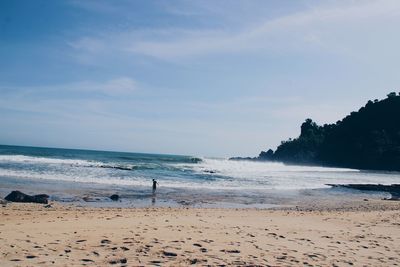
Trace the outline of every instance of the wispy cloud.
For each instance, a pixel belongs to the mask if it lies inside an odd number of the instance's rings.
[[[137,82],[129,77],[120,77],[114,79],[108,80],[102,83],[87,81],[80,82],[68,85],[66,85],[67,88],[71,88],[71,90],[84,90],[94,92],[99,91],[111,95],[118,95],[131,93],[137,90]]]
[[[104,47],[116,52],[134,55],[142,55],[164,60],[176,60],[216,54],[237,53],[273,53],[283,51],[288,51],[321,49],[331,52],[343,52],[344,46],[340,46],[340,40],[326,34],[328,32],[343,37],[343,42],[352,42],[361,44],[364,39],[351,36],[355,31],[354,27],[367,27],[374,24],[378,20],[393,18],[397,20],[400,10],[400,2],[391,0],[382,1],[354,1],[350,3],[320,6],[303,11],[259,22],[257,25],[251,24],[237,30],[224,28],[210,30],[200,29],[185,30],[164,28],[157,30],[152,30],[145,33],[135,31],[117,32],[111,33],[110,37],[85,37],[75,41],[72,45],[76,50],[94,54],[101,53]]]
[[[39,95],[46,94],[47,98],[51,97],[51,93],[57,93],[64,94],[71,93],[75,95],[77,93],[86,93],[94,97],[97,94],[101,94],[109,96],[122,96],[130,94],[136,91],[138,87],[136,81],[129,77],[117,77],[117,78],[101,81],[95,81],[85,80],[60,84],[47,84],[42,86],[38,85],[34,86],[0,86],[0,91],[7,96],[11,94],[13,96],[19,95],[24,97],[30,95]],[[60,95],[54,95],[57,97]]]

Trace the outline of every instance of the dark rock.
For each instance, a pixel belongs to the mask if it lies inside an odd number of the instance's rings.
[[[229,158],[229,160],[238,161],[255,161],[259,160],[258,158],[254,157],[233,157]]]
[[[137,166],[114,166],[106,165],[102,165],[98,167],[103,168],[107,168],[121,170],[127,170],[129,171],[137,169]]]
[[[86,202],[96,202],[96,199],[93,198],[89,196],[83,196],[82,199]]]
[[[379,184],[326,184],[333,187],[342,187],[347,188],[360,190],[367,191],[374,191],[393,192],[399,192],[400,194],[400,184],[385,185]]]
[[[274,152],[272,149],[269,149],[269,150],[265,152],[266,151],[261,151],[258,157],[258,159],[263,160],[273,160]]]
[[[33,203],[35,203],[48,204],[48,200],[49,196],[45,194],[41,194],[32,196],[25,194],[19,191],[12,191],[10,194],[5,197],[5,200],[13,202]]]
[[[120,197],[118,196],[120,195],[114,194],[110,196],[110,199],[114,201],[118,201]]]
[[[387,200],[399,200],[400,198],[400,184],[385,185],[379,184],[326,184],[333,187],[339,187],[365,191],[386,192],[391,194],[392,198]]]
[[[49,196],[45,194],[38,194],[40,195],[36,195],[33,197],[42,198],[49,198]]]
[[[190,202],[189,202],[185,200],[181,200],[177,201],[178,204],[186,206],[190,205]]]

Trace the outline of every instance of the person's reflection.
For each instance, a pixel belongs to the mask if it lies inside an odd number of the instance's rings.
[[[156,195],[154,194],[152,194],[152,202],[151,200],[153,207],[155,205],[156,201]]]

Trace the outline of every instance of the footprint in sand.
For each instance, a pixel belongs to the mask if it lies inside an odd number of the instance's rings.
[[[221,252],[232,253],[240,253],[240,250],[228,250],[222,249],[224,250],[220,250]]]
[[[101,244],[110,244],[111,242],[111,241],[107,239],[103,239],[102,241],[101,239]]]
[[[120,258],[122,259],[117,259],[111,260],[110,259],[109,264],[113,264],[112,265],[120,263],[122,264],[126,264],[127,263],[127,259],[125,258]]]
[[[176,257],[177,255],[178,254],[174,252],[164,251],[163,252],[164,256],[171,257]]]
[[[89,259],[88,259],[84,258],[86,259],[81,259],[81,261],[86,262],[95,262],[93,260]]]
[[[27,255],[26,258],[28,259],[32,259],[38,257],[34,255]]]

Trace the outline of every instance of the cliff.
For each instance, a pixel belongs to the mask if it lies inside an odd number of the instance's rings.
[[[296,164],[305,164],[379,170],[400,171],[400,96],[395,93],[389,93],[386,99],[380,100],[370,101],[363,107],[347,116],[341,120],[333,124],[318,125],[310,119],[306,119],[301,126],[300,136],[296,138],[281,142],[275,151],[270,150],[261,152],[258,157],[251,159],[256,160],[268,160]]]

